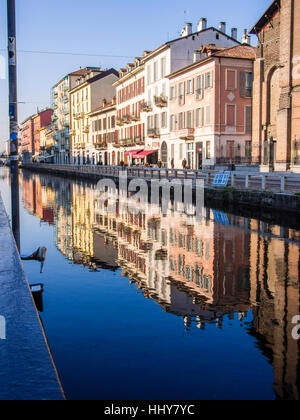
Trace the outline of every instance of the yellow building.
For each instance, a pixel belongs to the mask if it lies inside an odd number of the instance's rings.
[[[43,127],[40,130],[40,161],[46,161],[50,163],[53,163],[54,159],[54,148],[56,144],[56,142],[54,138],[55,134],[55,131],[50,124],[49,126]]]
[[[70,92],[71,116],[71,161],[75,164],[88,164],[92,163],[93,156],[96,156],[97,151],[93,143],[93,139],[90,130],[90,126],[89,115],[93,110],[97,109],[104,99],[108,102],[112,102],[113,97],[115,97],[115,89],[112,85],[118,78],[118,72],[113,69],[102,71],[97,68],[87,68],[85,73],[79,77],[74,88]]]

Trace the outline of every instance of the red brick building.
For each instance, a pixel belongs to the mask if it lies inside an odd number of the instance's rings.
[[[285,170],[300,171],[300,33],[298,27],[300,20],[300,2],[295,0],[275,0],[251,30],[251,34],[256,34],[258,38],[258,53],[254,66],[253,103],[253,140],[252,149],[253,163],[259,164],[262,170],[287,171]]]

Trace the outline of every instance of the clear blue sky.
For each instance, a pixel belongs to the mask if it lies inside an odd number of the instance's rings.
[[[238,27],[240,39],[244,28],[251,28],[270,4],[272,0],[213,0],[209,1],[199,0],[153,0],[149,1],[131,0],[124,1],[74,0],[53,0],[49,1],[31,0],[16,0],[17,14],[17,46],[18,50],[67,52],[104,55],[100,57],[74,56],[18,53],[18,85],[19,101],[27,103],[19,105],[19,122],[23,121],[27,116],[35,112],[37,108],[50,106],[50,88],[65,74],[84,66],[120,67],[126,65],[130,58],[140,55],[144,50],[154,49],[168,40],[178,37],[185,21],[193,22],[195,28],[201,17],[207,17],[209,26],[218,26],[219,21],[226,21],[228,33],[232,27]],[[7,80],[0,80],[0,152],[4,147],[3,145],[8,136],[7,99]],[[0,0],[0,49],[6,49],[7,44],[6,19],[6,0]],[[0,51],[1,55],[6,55],[5,51]],[[254,37],[252,43],[257,44]]]

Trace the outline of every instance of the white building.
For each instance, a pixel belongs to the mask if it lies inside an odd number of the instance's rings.
[[[56,143],[54,150],[55,158],[55,163],[66,164],[70,162],[70,103],[69,91],[75,87],[77,79],[86,72],[86,69],[79,69],[79,70],[71,73],[62,78],[51,90],[51,106],[54,111],[52,117],[52,124],[55,131],[54,139]]]
[[[200,50],[204,45],[213,44],[218,46],[229,47],[235,46],[240,44],[237,40],[237,29],[233,28],[230,35],[226,35],[226,24],[222,21],[219,28],[207,27],[207,20],[202,18],[198,24],[197,32],[193,33],[192,24],[188,23],[183,30],[180,38],[166,43],[147,55],[143,60],[145,67],[145,81],[146,79],[144,112],[142,115],[142,120],[145,124],[146,136],[146,149],[154,153],[158,151],[158,157],[162,162],[163,166],[170,165],[167,156],[164,152],[170,131],[169,96],[170,92],[170,88],[169,80],[166,76],[199,60],[204,57]]]

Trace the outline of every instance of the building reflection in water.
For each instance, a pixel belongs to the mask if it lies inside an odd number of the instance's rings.
[[[115,270],[120,266],[123,276],[128,278],[147,299],[152,299],[166,311],[182,317],[186,330],[196,327],[204,331],[207,324],[213,324],[222,329],[225,316],[229,318],[238,317],[242,323],[250,311],[253,315],[253,322],[246,324],[248,333],[256,338],[257,346],[268,359],[274,370],[274,390],[278,399],[299,399],[299,368],[299,341],[292,339],[292,318],[300,313],[299,296],[300,239],[299,231],[261,222],[255,219],[240,217],[208,209],[201,221],[171,211],[164,217],[159,209],[143,204],[143,211],[132,214],[126,210],[126,201],[117,201],[115,212],[108,212],[99,202],[95,186],[59,178],[23,173],[23,200],[25,208],[41,220],[54,225],[56,245],[60,252],[75,264],[81,264],[96,272],[99,268]]]

